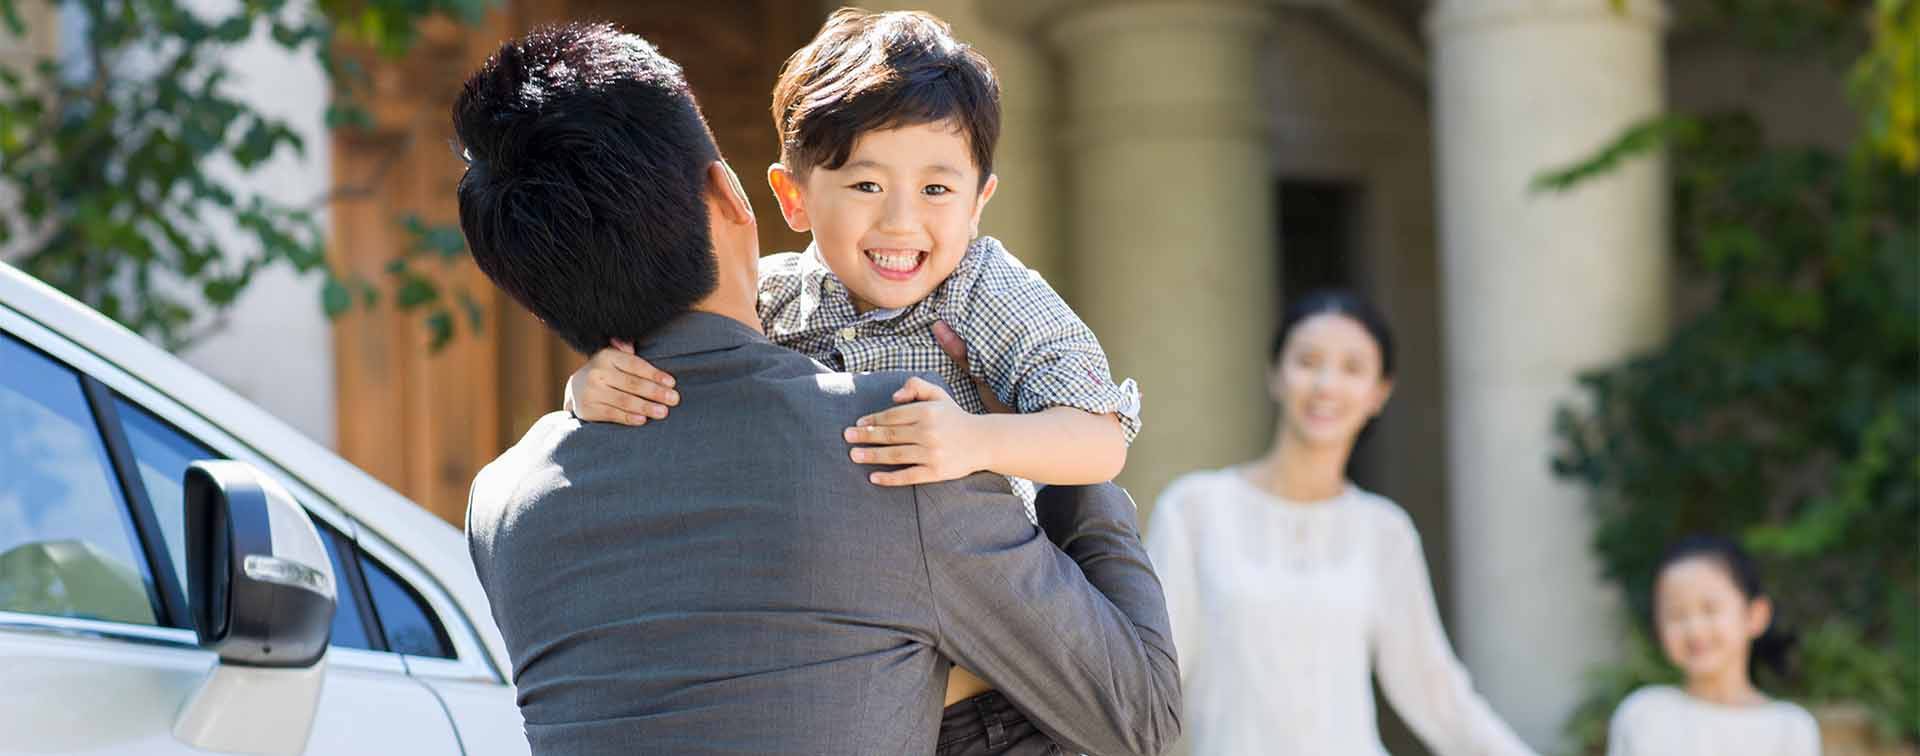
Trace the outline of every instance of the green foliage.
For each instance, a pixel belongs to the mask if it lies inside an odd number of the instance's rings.
[[[222,314],[261,271],[278,266],[325,277],[320,304],[331,317],[346,313],[356,300],[370,307],[379,298],[370,282],[338,277],[327,265],[319,215],[331,194],[317,191],[311,202],[291,204],[237,189],[234,177],[248,175],[277,159],[302,156],[307,146],[287,123],[259,112],[230,92],[229,51],[257,37],[322,64],[335,90],[326,118],[330,126],[368,125],[371,119],[353,101],[366,76],[356,65],[333,54],[342,34],[396,56],[410,47],[419,21],[436,13],[477,21],[489,0],[322,0],[316,5],[278,0],[244,0],[217,17],[180,0],[58,0],[59,8],[84,30],[65,60],[42,59],[23,69],[0,70],[0,181],[18,210],[0,213],[0,246],[11,250],[8,261],[170,348],[183,347],[220,325]],[[453,257],[459,232],[419,226],[412,233]],[[0,0],[0,20],[16,35],[27,31],[16,0]],[[223,241],[215,229],[238,231],[239,242]],[[448,305],[429,298],[434,314],[446,314]]]
[[[1920,497],[1920,183],[1904,147],[1916,134],[1887,134],[1882,123],[1915,95],[1878,85],[1886,60],[1910,60],[1918,34],[1899,39],[1877,32],[1855,50],[1854,91],[1864,122],[1849,154],[1768,144],[1754,121],[1741,113],[1663,117],[1630,129],[1590,158],[1540,177],[1536,187],[1561,190],[1659,147],[1670,151],[1676,259],[1689,305],[1660,349],[1580,378],[1585,400],[1558,413],[1556,473],[1591,487],[1598,524],[1593,546],[1640,623],[1650,617],[1652,572],[1664,548],[1685,533],[1710,530],[1740,537],[1762,564],[1784,625],[1803,634],[1794,673],[1758,681],[1771,692],[1812,703],[1849,701],[1867,705],[1883,734],[1920,738]],[[1641,684],[1672,679],[1641,634],[1626,665],[1602,671],[1568,730],[1589,751],[1604,736],[1605,718],[1626,693]],[[1918,0],[1883,0],[1871,10],[1874,18],[1912,24]],[[1860,17],[1842,4],[1794,4],[1793,13],[1824,11],[1844,19]],[[1778,20],[1766,15],[1758,25],[1766,36]]]

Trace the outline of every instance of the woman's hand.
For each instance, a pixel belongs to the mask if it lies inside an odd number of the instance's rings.
[[[580,419],[591,422],[612,422],[635,426],[667,417],[669,407],[677,406],[680,398],[673,377],[635,355],[632,344],[616,339],[611,347],[602,348],[568,378],[562,407]]]
[[[872,483],[884,486],[904,486],[957,479],[990,467],[993,442],[984,417],[970,414],[956,404],[944,390],[918,377],[910,379],[892,398],[900,406],[861,418],[843,433],[849,443],[868,445],[851,449],[851,460],[860,464],[907,465],[904,469],[869,474]]]

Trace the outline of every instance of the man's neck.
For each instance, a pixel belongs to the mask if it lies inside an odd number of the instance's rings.
[[[732,319],[752,328],[756,332],[764,334],[764,328],[756,309],[750,300],[743,308],[738,302],[727,303],[715,302],[713,296],[694,305],[690,309],[696,312],[703,312],[718,315]]]
[[[727,246],[727,240],[715,239],[718,266],[716,288],[707,297],[692,305],[691,310],[719,315],[741,322],[759,333],[766,333],[757,309],[758,285],[758,240],[751,237],[741,246]]]

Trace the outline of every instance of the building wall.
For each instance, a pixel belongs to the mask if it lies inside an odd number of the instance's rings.
[[[324,445],[334,441],[334,402],[330,330],[319,301],[320,278],[278,267],[260,274],[224,318],[225,325],[180,356]],[[227,89],[264,114],[283,119],[307,144],[304,156],[285,153],[248,175],[229,165],[210,166],[211,175],[243,197],[257,192],[282,203],[317,206],[324,214],[330,155],[323,117],[329,91],[323,73],[310,56],[288,54],[272,43],[263,28],[255,38],[229,52],[226,62],[232,74]],[[22,69],[41,58],[78,51],[84,30],[80,15],[40,0],[20,3],[19,12],[28,32],[26,39],[9,38],[0,30],[0,65]],[[231,250],[246,250],[244,238],[232,224],[216,224],[206,229],[218,246]],[[12,249],[0,249],[0,260],[19,249],[24,240],[15,240]],[[0,188],[0,208],[11,203]]]
[[[190,363],[322,444],[333,447],[336,437],[334,371],[331,327],[320,304],[321,275],[300,275],[281,265],[257,276],[226,316],[226,326],[180,355]],[[303,156],[286,151],[247,175],[229,166],[213,166],[214,176],[243,196],[256,192],[285,205],[319,205],[323,230],[328,227],[323,198],[331,186],[331,143],[323,120],[330,90],[325,74],[311,54],[292,54],[272,42],[263,27],[252,39],[234,49],[226,59],[232,74],[228,87],[263,115],[284,120],[306,143]],[[217,242],[225,249],[247,249],[245,240],[234,228],[215,229]]]

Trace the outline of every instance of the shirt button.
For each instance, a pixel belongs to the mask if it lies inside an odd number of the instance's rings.
[[[847,341],[851,341],[855,339],[857,332],[855,328],[849,326],[841,329],[838,334],[841,339]]]

